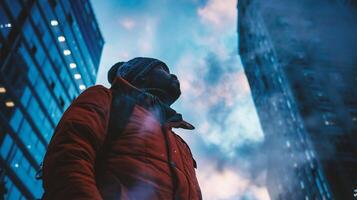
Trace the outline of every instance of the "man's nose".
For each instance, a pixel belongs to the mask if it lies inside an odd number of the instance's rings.
[[[174,79],[178,80],[177,76],[173,74],[170,74],[170,76]]]

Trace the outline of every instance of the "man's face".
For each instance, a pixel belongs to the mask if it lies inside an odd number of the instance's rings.
[[[145,87],[149,88],[153,88],[160,89],[166,92],[172,99],[172,103],[177,100],[181,93],[179,80],[178,80],[176,75],[172,74],[171,74],[162,67],[160,66],[156,66],[146,74],[145,79]]]

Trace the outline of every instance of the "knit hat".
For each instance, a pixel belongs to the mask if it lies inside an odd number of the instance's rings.
[[[170,73],[169,69],[165,63],[157,59],[144,57],[137,57],[133,59],[126,62],[119,62],[113,65],[109,71],[108,72],[108,80],[111,84],[112,83],[115,77],[118,76],[122,77],[130,83],[133,84],[140,78],[144,76],[153,68],[157,66],[161,66],[169,73]]]

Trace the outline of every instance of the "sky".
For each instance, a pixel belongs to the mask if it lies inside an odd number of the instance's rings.
[[[106,73],[113,64],[119,61],[127,61],[135,57],[153,57],[164,61],[169,67],[171,71],[177,75],[181,83],[182,96],[172,107],[182,114],[184,118],[196,127],[195,131],[175,130],[175,132],[184,138],[191,148],[194,157],[198,164],[197,175],[204,199],[211,200],[269,200],[265,184],[266,171],[264,167],[265,156],[261,150],[264,138],[250,93],[250,89],[237,51],[237,0],[95,0],[91,0],[105,42],[96,84],[109,85],[106,78]]]

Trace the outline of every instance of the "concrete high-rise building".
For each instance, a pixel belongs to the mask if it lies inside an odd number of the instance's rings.
[[[253,97],[266,140],[267,168],[267,186],[271,199],[275,200],[348,199],[354,199],[357,187],[357,36],[357,21],[356,2],[352,0],[348,1],[338,0],[291,0],[287,1],[271,0],[238,0],[238,22],[239,52],[251,89]]]
[[[42,188],[41,181],[35,179],[35,175],[40,166],[46,149],[55,127],[64,111],[70,104],[85,88],[95,84],[98,67],[104,43],[89,0],[5,0],[0,2],[0,194],[4,192],[4,185],[6,189],[5,199],[31,199],[40,198],[42,194]]]

